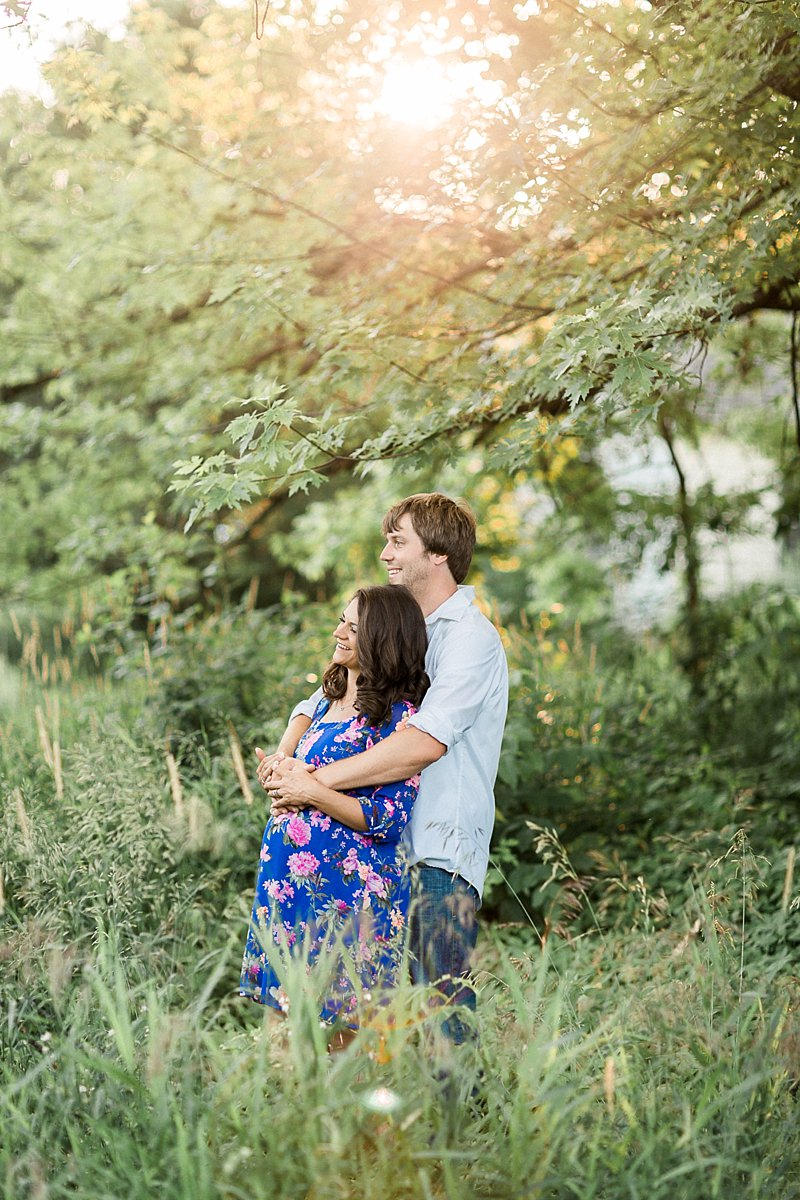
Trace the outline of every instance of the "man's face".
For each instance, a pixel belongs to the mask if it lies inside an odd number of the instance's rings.
[[[404,514],[398,521],[396,529],[388,533],[386,545],[380,556],[380,560],[387,566],[389,584],[403,584],[419,599],[424,593],[429,582],[433,568],[430,554],[425,548],[421,539],[414,529],[409,514]]]

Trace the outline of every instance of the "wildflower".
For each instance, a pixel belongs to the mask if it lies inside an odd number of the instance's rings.
[[[385,1087],[379,1087],[370,1091],[364,1096],[363,1103],[368,1110],[380,1113],[391,1113],[401,1106],[402,1100],[395,1092]]]
[[[269,991],[270,996],[275,999],[279,1007],[284,1014],[288,1014],[290,1006],[289,999],[284,990],[278,987],[271,987]]]
[[[393,908],[391,912],[391,924],[393,929],[398,930],[402,929],[405,924],[405,917],[401,910]]]

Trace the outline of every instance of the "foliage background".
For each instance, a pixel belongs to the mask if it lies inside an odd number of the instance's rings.
[[[800,763],[798,283],[797,5],[770,1],[473,3],[271,2],[259,38],[246,5],[142,0],[119,41],[88,29],[47,66],[54,102],[0,95],[0,333],[3,851],[0,856],[2,1109],[0,1160],[7,1195],[242,1195],[257,1183],[287,1196],[337,1196],[372,1181],[392,1195],[692,1196],[796,1197],[797,943],[795,860]],[[397,495],[436,487],[465,498],[477,512],[482,537],[470,580],[502,632],[511,664],[512,700],[501,766],[481,968],[481,1049],[449,1093],[427,1059],[425,998],[401,988],[391,1031],[364,1030],[359,1054],[331,1067],[301,987],[285,1057],[230,998],[264,810],[237,755],[278,738],[289,706],[316,682],[328,654],[331,612],[354,585],[378,579],[379,516]],[[753,470],[697,473],[698,457],[722,444]],[[771,568],[719,575],[719,556],[758,550]],[[661,600],[634,612],[624,602],[648,576]],[[474,1085],[488,1107],[466,1103]]]

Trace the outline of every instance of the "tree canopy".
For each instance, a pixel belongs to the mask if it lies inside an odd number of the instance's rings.
[[[281,527],[300,505],[288,498],[317,484],[373,475],[378,463],[405,474],[478,461],[480,473],[536,484],[563,469],[596,470],[574,447],[640,425],[669,435],[695,388],[700,354],[719,330],[763,310],[800,310],[797,171],[798,9],[785,3],[700,0],[696,3],[451,0],[442,4],[272,0],[254,32],[251,10],[183,0],[147,0],[134,6],[122,41],[89,31],[82,45],[61,49],[47,70],[55,104],[2,97],[0,321],[6,524],[5,590],[29,596],[32,577],[58,588],[101,576],[145,598],[176,598],[214,584],[247,539]]]

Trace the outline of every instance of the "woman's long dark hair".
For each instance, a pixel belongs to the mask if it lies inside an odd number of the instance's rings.
[[[391,719],[392,704],[404,699],[418,706],[430,684],[425,668],[427,633],[422,611],[409,590],[402,585],[379,585],[357,590],[354,598],[358,605],[356,644],[359,667],[355,706],[371,725],[382,725]],[[322,685],[324,695],[330,700],[342,698],[347,690],[347,668],[331,662],[324,675]]]

